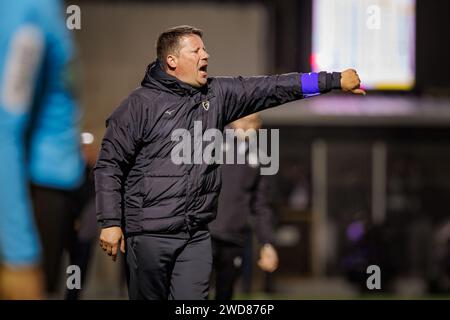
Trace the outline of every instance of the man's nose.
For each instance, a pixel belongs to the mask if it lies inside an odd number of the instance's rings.
[[[202,58],[202,59],[207,60],[211,57],[210,56],[208,52],[206,51],[205,50]]]

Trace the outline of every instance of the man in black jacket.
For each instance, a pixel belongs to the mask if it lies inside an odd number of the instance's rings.
[[[258,113],[254,113],[231,123],[231,128],[242,130],[233,142],[236,146],[230,146],[226,144],[224,150],[235,150],[246,157],[246,161],[242,164],[222,164],[222,185],[216,219],[209,224],[213,250],[213,269],[215,273],[215,300],[229,300],[233,297],[234,286],[241,273],[244,255],[244,248],[247,233],[251,230],[251,222],[253,217],[253,227],[260,245],[258,265],[263,271],[272,272],[278,268],[278,256],[274,246],[275,213],[270,203],[269,177],[260,173],[259,161],[253,161],[249,159],[258,159],[258,151],[249,147],[247,130],[258,130],[261,126],[261,120]]]
[[[328,92],[335,88],[358,94],[364,94],[364,90],[359,89],[360,81],[355,71],[350,69],[340,73],[295,73],[258,77],[208,77],[207,70],[209,57],[202,40],[202,30],[187,26],[181,26],[167,30],[160,35],[157,44],[157,60],[149,65],[141,85],[126,98],[107,120],[107,127],[95,171],[97,216],[102,229],[100,236],[100,246],[115,260],[119,249],[126,253],[130,299],[207,299],[212,261],[210,239],[207,224],[215,218],[221,183],[219,165],[207,162],[181,163],[174,161],[174,150],[178,144],[172,133],[180,129],[195,135],[195,123],[201,123],[203,132],[209,129],[223,130],[228,123],[250,114],[308,96]],[[198,149],[198,139],[194,139],[193,155]]]

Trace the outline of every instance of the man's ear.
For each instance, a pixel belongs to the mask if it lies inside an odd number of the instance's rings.
[[[174,55],[168,55],[166,59],[167,66],[171,69],[175,69],[177,67],[178,61],[176,56]]]

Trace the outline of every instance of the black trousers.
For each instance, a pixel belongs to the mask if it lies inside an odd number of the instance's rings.
[[[127,275],[129,296],[130,300],[207,300],[209,288],[209,280],[212,267],[212,256],[211,241],[208,229],[189,232],[185,231],[174,234],[143,234],[128,236],[126,240],[127,245],[126,254]]]
[[[62,257],[64,249],[67,248],[74,228],[73,226],[76,214],[73,208],[72,196],[71,192],[32,185],[31,188],[35,218],[39,232],[43,253],[43,266],[46,288],[47,293],[53,294],[58,291],[63,272],[62,267]]]
[[[242,272],[242,266],[244,250],[243,247],[232,243],[219,240],[213,238],[212,242],[213,248],[213,255],[214,263],[213,265],[215,285],[215,300],[231,300],[233,295],[235,284]]]

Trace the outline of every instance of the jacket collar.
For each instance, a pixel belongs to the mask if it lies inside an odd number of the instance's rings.
[[[166,73],[163,69],[162,65],[159,60],[156,60],[147,66],[145,76],[141,83],[142,86],[152,88],[156,87],[161,90],[172,92],[183,96],[187,95],[192,96],[200,92],[204,94],[207,92],[207,84],[201,88],[196,88],[180,80],[173,76]]]

